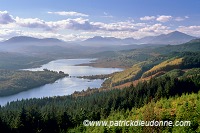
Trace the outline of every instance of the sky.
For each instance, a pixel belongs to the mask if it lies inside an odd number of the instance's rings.
[[[127,38],[131,37],[137,39],[148,36],[154,36],[169,33],[173,31],[179,31],[193,36],[200,37],[200,0],[129,0],[0,0],[0,42],[15,36],[28,36],[40,38],[57,38],[66,41],[79,41],[96,36],[110,37],[123,38]]]

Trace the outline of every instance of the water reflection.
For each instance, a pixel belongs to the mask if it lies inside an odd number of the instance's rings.
[[[69,74],[69,75],[73,77],[68,77],[61,79],[57,80],[55,83],[49,84],[26,91],[13,95],[5,97],[0,97],[0,105],[4,105],[8,102],[13,101],[24,99],[35,98],[47,97],[56,96],[60,96],[72,94],[75,91],[79,91],[86,90],[88,87],[93,88],[99,88],[103,82],[105,80],[99,80],[101,79],[94,80],[82,79],[74,77],[75,76],[83,76],[105,74],[109,74],[117,71],[121,71],[123,69],[117,68],[98,68],[87,66],[74,66],[79,64],[88,63],[95,60],[96,59],[60,59],[62,60],[58,60],[52,61],[44,65],[43,65],[39,68],[28,69],[28,70],[35,71],[46,69],[57,71],[62,71]]]

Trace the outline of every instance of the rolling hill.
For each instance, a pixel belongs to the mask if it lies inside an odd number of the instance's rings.
[[[183,64],[183,58],[173,58],[171,59],[170,59],[160,63],[160,64],[154,66],[154,67],[147,71],[143,73],[142,78],[148,77],[160,72],[165,71],[163,72],[168,71],[175,69],[177,69],[181,67],[181,64]]]
[[[125,86],[128,86],[133,83],[133,84],[138,83],[138,81],[148,80],[152,78],[153,77],[158,77],[163,75],[171,71],[176,69],[180,69],[180,71],[176,73],[178,74],[179,73],[184,72],[193,68],[199,68],[200,66],[200,42],[197,40],[193,40],[189,42],[184,44],[178,45],[170,45],[157,48],[149,49],[148,48],[148,52],[144,49],[131,50],[127,51],[121,51],[121,56],[118,51],[118,53],[124,63],[128,60],[135,60],[135,62],[132,67],[129,68],[123,71],[113,75],[110,79],[107,80],[106,85],[108,85],[108,84],[112,87],[116,87],[120,86],[124,87],[123,84],[128,84]],[[146,61],[144,57],[143,60],[136,60],[137,58],[136,57],[144,56],[143,53],[146,53]],[[116,60],[120,57],[116,57],[112,60],[116,59]],[[175,76],[177,74],[173,72],[172,72]],[[122,56],[122,55],[126,55],[127,56]],[[152,56],[148,56],[148,54],[150,55]],[[139,53],[137,52],[140,51]],[[164,51],[163,53],[161,52]],[[132,58],[127,58],[130,57]]]

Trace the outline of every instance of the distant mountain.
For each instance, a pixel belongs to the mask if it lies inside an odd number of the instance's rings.
[[[189,43],[200,43],[200,38],[196,38],[198,39],[194,39],[188,42]]]
[[[111,37],[107,37],[95,36],[95,37],[87,39],[87,40],[84,41],[87,42],[97,42],[100,41],[98,42],[103,41],[117,41],[122,40],[117,38]]]
[[[139,42],[139,40],[132,38],[124,38],[126,39],[122,39],[122,42],[125,44],[138,44]]]
[[[13,37],[3,42],[4,43],[36,43],[34,42],[41,43],[50,43],[48,42],[55,43],[61,43],[62,41],[58,39],[52,38],[47,38],[41,39],[32,37],[24,36],[16,36],[18,37]]]
[[[193,39],[195,39],[195,37],[188,35],[184,33],[177,31],[173,31],[175,32],[172,32],[168,34],[163,34],[158,36],[151,41],[154,43],[158,43],[173,44],[178,44],[185,43]]]
[[[45,38],[41,39],[32,37],[24,36],[16,36],[18,37],[13,37],[5,41],[0,43],[0,51],[15,52],[33,54],[38,54],[36,53],[42,54],[40,53],[44,54],[52,52],[52,53],[56,52],[58,53],[64,50],[66,52],[70,52],[77,47],[78,50],[79,45],[73,45],[58,39],[54,38]]]
[[[95,37],[87,39],[88,40],[83,41],[84,46],[85,45],[92,46],[105,46],[112,45],[110,46],[117,45],[122,45],[137,44],[138,42],[138,40],[133,38],[127,38],[123,39],[112,37],[107,37],[95,36]]]
[[[86,46],[98,46],[96,47],[101,46],[106,46],[113,45],[117,45],[121,43],[121,39],[112,37],[106,37],[97,36],[87,39],[81,43]]]
[[[100,46],[117,45],[121,45],[138,44],[173,44],[180,44],[185,43],[191,40],[196,39],[196,37],[191,36],[184,33],[177,31],[175,31],[168,34],[162,34],[158,36],[148,36],[140,39],[128,38],[122,39],[111,37],[106,37],[96,36],[92,38],[90,38],[84,41],[83,42],[84,45],[95,46]]]
[[[96,36],[92,38],[90,38],[84,41],[80,42],[83,46],[102,47],[110,47],[118,45],[123,45],[142,44],[180,44],[185,43],[194,39],[196,39],[197,38],[178,31],[175,31],[168,34],[164,34],[157,36],[149,36],[139,39],[130,38],[126,38],[122,39],[113,37],[106,37]],[[13,37],[8,40],[4,41],[3,43],[7,44],[30,43],[36,43],[41,45],[49,44],[47,45],[56,44],[60,44],[67,43],[55,38],[47,38],[41,39],[32,37],[24,36],[16,36],[18,37]]]

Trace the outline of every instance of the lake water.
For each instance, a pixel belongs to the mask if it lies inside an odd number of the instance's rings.
[[[75,66],[77,65],[85,63],[91,63],[89,62],[96,60],[94,59],[63,59],[59,60],[55,60],[43,65],[39,68],[26,69],[32,71],[37,71],[45,69],[47,69],[55,71],[62,71],[69,74],[69,77],[66,77],[62,79],[60,79],[55,82],[51,84],[47,84],[43,86],[24,91],[14,95],[4,97],[0,97],[0,105],[4,105],[8,102],[13,101],[24,99],[34,98],[38,98],[56,96],[70,95],[71,94],[75,91],[79,91],[86,90],[88,87],[93,88],[99,88],[103,82],[104,80],[97,79],[95,80],[76,78],[76,76],[86,76],[93,75],[108,74],[119,71],[120,71],[124,70],[120,68],[97,68],[89,66]]]

